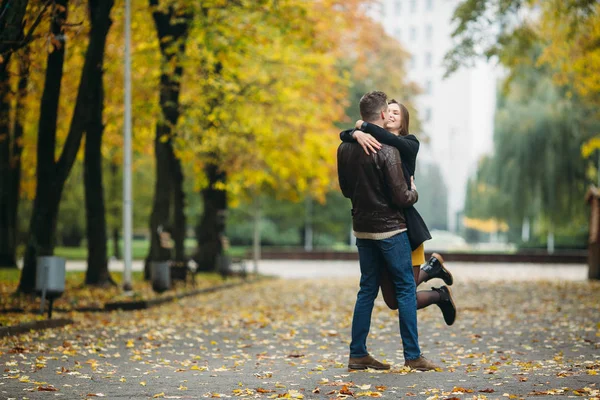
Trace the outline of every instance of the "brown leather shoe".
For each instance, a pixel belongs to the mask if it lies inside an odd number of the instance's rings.
[[[413,369],[421,371],[425,371],[434,370],[440,367],[425,358],[425,357],[422,356],[418,358],[413,360],[406,360],[405,362],[405,366],[407,366]]]
[[[380,281],[380,285],[383,298],[386,304],[390,309],[394,310],[398,310],[398,304],[394,285],[392,276],[389,270],[386,265],[383,269]]]
[[[350,370],[363,370],[369,368],[379,370],[389,370],[391,365],[382,363],[374,359],[370,354],[364,357],[356,358],[349,357],[348,368]]]

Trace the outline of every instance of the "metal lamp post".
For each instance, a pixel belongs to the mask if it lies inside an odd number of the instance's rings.
[[[132,288],[132,216],[132,199],[131,142],[131,37],[131,4],[130,0],[125,0],[125,47],[124,96],[125,102],[124,107],[125,111],[124,116],[124,169],[123,192],[123,210],[124,264],[123,289],[129,292]]]

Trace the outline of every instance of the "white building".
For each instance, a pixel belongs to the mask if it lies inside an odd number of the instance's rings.
[[[436,162],[440,165],[449,193],[448,206],[449,228],[456,231],[457,213],[463,210],[467,179],[476,172],[477,162],[484,153],[490,153],[492,149],[493,121],[495,107],[497,71],[492,65],[482,62],[469,69],[461,69],[447,79],[443,78],[445,70],[442,64],[444,56],[453,46],[451,35],[453,28],[451,17],[460,0],[381,0],[379,6],[372,9],[373,16],[382,23],[387,33],[401,42],[402,46],[412,55],[408,68],[408,78],[421,86],[423,93],[415,101],[423,127],[423,131],[430,139],[430,143],[422,146],[418,157],[421,162]]]

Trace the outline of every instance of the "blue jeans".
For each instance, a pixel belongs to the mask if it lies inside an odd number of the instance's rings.
[[[417,319],[416,286],[413,273],[409,240],[406,231],[389,238],[382,240],[357,239],[356,244],[358,248],[361,272],[360,287],[355,305],[352,326],[352,340],[350,346],[350,357],[362,357],[368,355],[366,343],[370,328],[371,318],[374,303],[379,291],[379,285],[382,269],[388,266],[394,282],[398,304],[399,324],[405,360],[412,360],[421,356],[418,340]]]

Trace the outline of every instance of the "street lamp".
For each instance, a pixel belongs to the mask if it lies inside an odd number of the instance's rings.
[[[124,116],[124,169],[123,192],[123,213],[124,261],[123,288],[126,292],[132,290],[132,218],[132,199],[131,152],[131,52],[131,4],[130,0],[125,0],[125,47],[124,96],[125,103],[124,106],[125,111]]]

